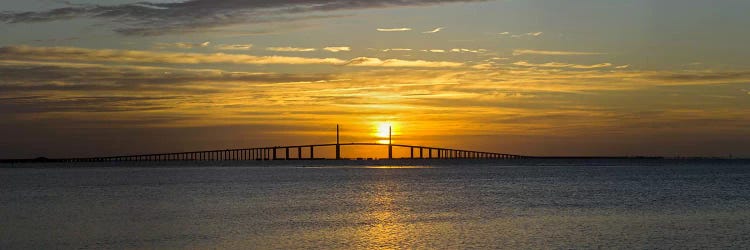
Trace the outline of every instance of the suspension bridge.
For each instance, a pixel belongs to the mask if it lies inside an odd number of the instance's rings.
[[[388,153],[388,159],[393,159],[394,148],[406,148],[410,152],[408,157],[402,157],[398,159],[509,159],[532,158],[528,156],[491,152],[416,145],[393,144],[391,130],[389,126],[388,143],[339,143],[339,128],[337,124],[336,133],[336,143],[301,145],[246,148],[200,151],[127,155],[98,157],[66,158],[53,159],[43,158],[21,160],[4,160],[15,162],[33,161],[40,162],[121,162],[156,161],[240,161],[257,160],[261,161],[280,160],[323,160],[332,158],[318,157],[314,153],[322,148],[335,148],[335,159],[341,160],[341,148],[349,146],[368,146],[387,147]]]

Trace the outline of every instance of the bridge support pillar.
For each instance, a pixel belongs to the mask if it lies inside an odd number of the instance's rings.
[[[337,160],[341,159],[340,154],[340,150],[339,133],[339,126],[337,123],[336,130],[336,137],[335,156]]]
[[[414,147],[410,147],[410,159],[414,159]]]
[[[314,159],[314,146],[310,146],[310,158],[311,160]]]
[[[276,153],[277,147],[273,147],[272,153],[273,155],[271,159],[273,160],[277,160],[277,151]]]
[[[302,147],[298,147],[297,150],[298,148],[298,159],[301,160],[302,158]]]
[[[285,149],[285,160],[289,160],[290,158],[289,152],[289,148],[287,146]]]

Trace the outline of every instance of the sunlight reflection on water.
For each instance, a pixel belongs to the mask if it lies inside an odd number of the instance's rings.
[[[436,168],[432,166],[391,166],[375,165],[373,166],[307,166],[297,167],[300,168],[312,168],[333,169],[337,169],[341,168],[348,169],[358,169],[356,168],[363,169],[421,169]]]

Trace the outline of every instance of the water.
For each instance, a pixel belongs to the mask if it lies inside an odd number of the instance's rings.
[[[253,162],[219,166],[215,163],[155,165],[94,164],[76,168],[51,168],[47,165],[33,165],[39,168],[0,168],[0,249],[93,248],[97,249],[186,248],[277,249],[312,248],[366,249],[379,248],[694,248],[747,248],[750,244],[750,164],[743,162],[680,161],[676,162],[571,162],[550,160],[530,163],[456,162],[443,163],[427,162],[405,166],[371,165],[367,163],[306,162],[276,163],[272,166]]]

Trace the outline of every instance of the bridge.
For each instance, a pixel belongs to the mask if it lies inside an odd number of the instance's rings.
[[[336,143],[286,146],[278,146],[200,151],[165,153],[128,155],[99,157],[71,158],[50,159],[43,158],[24,160],[17,160],[17,162],[29,161],[50,162],[126,162],[149,161],[240,161],[257,160],[261,161],[276,160],[322,160],[327,158],[319,157],[315,155],[316,150],[325,147],[335,147],[335,159],[341,160],[341,148],[345,146],[372,146],[387,147],[388,153],[388,159],[394,159],[393,154],[394,148],[408,148],[411,155],[400,159],[509,159],[532,158],[528,156],[500,153],[447,148],[415,145],[393,144],[391,131],[389,127],[389,135],[388,144],[380,143],[339,143],[339,128],[337,124]]]

